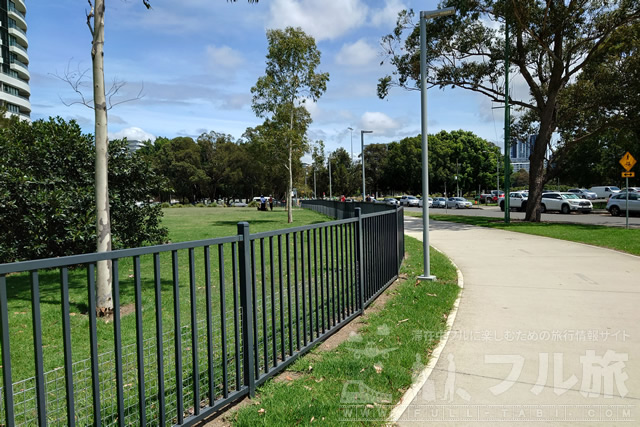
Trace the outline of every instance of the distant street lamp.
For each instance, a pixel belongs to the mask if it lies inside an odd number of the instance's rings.
[[[332,182],[331,163],[331,157],[332,153],[329,153],[328,157],[328,161],[329,179],[329,196],[331,200],[332,198]]]
[[[316,178],[316,169],[314,164],[313,168],[314,178],[314,199],[317,199],[317,195]]]
[[[362,164],[362,189],[363,187],[362,193],[363,201],[364,203],[366,195],[365,176],[365,170],[364,149],[364,134],[367,133],[371,133],[374,131],[366,130],[361,130],[361,154],[362,160],[361,158]]]
[[[423,252],[424,258],[423,262],[424,270],[423,274],[417,278],[420,280],[434,280],[437,278],[431,275],[430,268],[429,235],[429,208],[427,203],[429,194],[428,175],[428,151],[427,128],[427,84],[426,51],[427,47],[426,38],[426,20],[431,18],[455,14],[455,8],[450,7],[431,11],[420,11],[420,77],[421,99],[421,121],[422,143],[422,194],[424,202],[423,205]]]
[[[351,161],[353,161],[353,140],[352,135],[353,137],[353,130],[355,130],[351,127],[348,127],[348,131],[349,129],[351,133]]]

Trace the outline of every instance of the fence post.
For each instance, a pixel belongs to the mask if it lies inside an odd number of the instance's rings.
[[[250,270],[251,266],[249,228],[248,222],[241,222],[237,224],[237,230],[238,234],[241,238],[238,250],[239,254],[239,274],[240,302],[242,310],[242,332],[243,354],[243,367],[244,385],[249,388],[249,396],[254,398],[255,394],[254,351],[252,314],[254,309],[252,305],[252,293],[250,277]]]
[[[396,253],[397,259],[396,257],[397,262],[396,263],[397,272],[399,273],[400,268],[402,261],[403,253],[403,249],[401,239],[401,230],[400,223],[401,219],[399,213],[399,206],[394,204],[395,212],[395,216],[396,222],[395,220],[396,243],[397,249]]]
[[[359,208],[355,208],[355,214],[358,219],[358,225],[357,227],[358,231],[357,254],[357,261],[358,281],[357,286],[359,286],[359,301],[360,313],[364,313],[364,284],[363,247],[363,227],[361,213],[361,208],[357,207]]]

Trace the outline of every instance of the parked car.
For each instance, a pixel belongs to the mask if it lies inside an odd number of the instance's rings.
[[[619,216],[621,213],[626,211],[627,203],[627,192],[611,196],[608,201],[606,208],[612,216]],[[640,213],[640,192],[629,192],[628,195],[629,200],[628,203],[628,207],[629,213]]]
[[[509,193],[509,204],[510,210],[515,209],[519,211],[526,211],[526,209],[528,198],[528,191],[517,191]],[[505,208],[505,201],[504,199],[499,202],[500,209],[504,212]]]
[[[418,207],[419,205],[419,199],[414,196],[407,195],[403,195],[400,200],[400,204],[401,206],[414,207]]]
[[[495,203],[497,203],[498,202],[500,198],[504,198],[505,196],[505,192],[501,190],[491,190],[491,196],[492,194],[491,201]]]
[[[621,193],[623,193],[627,191],[632,192],[640,192],[640,187],[630,187],[626,188],[626,187],[620,190]]]
[[[592,203],[588,200],[582,199],[573,193],[565,192],[548,192],[542,194],[541,205],[541,212],[554,211],[558,211],[564,214],[568,214],[573,211],[578,211],[584,213],[589,213],[592,211],[593,207]]]
[[[443,197],[435,197],[433,201],[433,208],[445,208],[447,199]]]
[[[430,196],[428,199],[428,206],[430,209],[433,205],[433,200]],[[423,207],[423,200],[421,197],[419,200],[419,207]]]
[[[454,208],[458,209],[463,208],[471,208],[473,204],[464,198],[460,197],[451,197],[447,200],[446,204],[446,208]]]
[[[385,198],[384,201],[385,204],[391,206],[398,206],[399,204],[398,200],[394,198]]]
[[[615,186],[594,186],[596,187],[591,187],[589,190],[597,194],[598,198],[608,198],[615,194],[620,192],[620,188],[619,188]]]
[[[596,193],[591,191],[584,188],[575,188],[573,189],[566,190],[577,195],[581,198],[591,200],[598,198],[597,194]]]

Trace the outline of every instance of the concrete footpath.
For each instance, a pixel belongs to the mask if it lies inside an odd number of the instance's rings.
[[[531,425],[640,425],[640,257],[586,245],[553,239],[459,224],[431,221],[430,240],[432,246],[445,253],[460,269],[464,278],[464,285],[456,318],[436,365],[417,395],[409,402],[401,402],[404,408],[398,425],[444,424],[469,425],[510,425],[521,422]],[[422,219],[406,217],[405,228],[408,235],[422,240]],[[415,339],[429,338],[429,331],[417,331]]]

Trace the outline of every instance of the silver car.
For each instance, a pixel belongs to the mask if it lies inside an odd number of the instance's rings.
[[[394,198],[385,198],[383,202],[387,205],[392,206],[398,206],[399,204],[398,200]]]
[[[473,204],[464,198],[460,197],[451,197],[447,200],[446,204],[446,208],[454,208],[458,209],[465,208],[471,208]]]
[[[445,208],[447,199],[443,197],[435,197],[433,201],[433,208]]]
[[[573,188],[575,189],[570,189],[566,191],[576,194],[579,197],[583,199],[594,200],[597,198],[597,194],[584,188]]]
[[[627,192],[613,195],[608,200],[606,208],[612,216],[619,216],[621,213],[626,211],[627,203]],[[629,213],[640,213],[640,193],[636,192],[628,192],[628,207]]]

